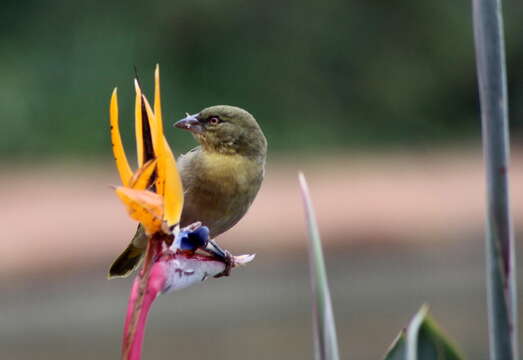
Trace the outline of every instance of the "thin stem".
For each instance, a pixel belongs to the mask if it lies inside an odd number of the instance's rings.
[[[149,283],[150,275],[154,257],[158,252],[161,241],[155,237],[153,237],[148,240],[144,262],[144,263],[139,275],[139,286],[136,300],[134,301],[134,305],[132,311],[132,316],[129,325],[125,327],[122,349],[122,360],[129,360],[132,350],[132,346],[136,333],[137,326],[143,310],[143,305],[148,283]]]
[[[478,79],[481,105],[484,157],[486,166],[487,202],[486,240],[487,270],[487,294],[489,310],[490,350],[492,360],[509,360],[518,358],[517,329],[517,311],[514,240],[509,201],[509,183],[508,179],[509,145],[508,112],[503,25],[500,0],[473,0],[473,11]]]
[[[299,172],[299,181],[309,233],[309,265],[311,282],[312,298],[313,323],[315,358],[317,360],[339,360],[339,354],[336,330],[332,304],[323,254],[322,246],[315,214],[306,180],[303,174]]]

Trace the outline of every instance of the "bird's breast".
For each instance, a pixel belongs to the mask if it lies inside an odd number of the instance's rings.
[[[190,173],[186,175],[188,169],[184,169],[183,173],[185,192],[185,203],[182,216],[182,226],[195,221],[201,221],[210,228],[213,237],[226,231],[240,220],[247,211],[259,190],[263,177],[263,165],[250,159],[234,155],[206,154],[190,167]]]

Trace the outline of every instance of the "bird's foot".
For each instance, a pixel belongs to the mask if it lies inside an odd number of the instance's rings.
[[[223,260],[225,264],[225,266],[224,270],[220,273],[214,276],[215,278],[226,277],[230,275],[231,270],[234,266],[234,256],[227,250],[223,250],[224,256]]]
[[[235,259],[233,255],[227,250],[223,249],[218,245],[214,239],[209,239],[206,246],[202,250],[210,254],[221,261],[225,264],[224,270],[220,273],[214,276],[216,278],[228,276],[230,275],[231,270],[235,265]]]

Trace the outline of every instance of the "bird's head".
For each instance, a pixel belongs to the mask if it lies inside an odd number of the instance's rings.
[[[203,109],[199,113],[192,115],[187,114],[187,117],[173,124],[179,128],[191,131],[196,139],[206,151],[216,152],[224,154],[236,154],[246,156],[253,158],[264,158],[267,150],[267,141],[262,131],[254,117],[248,112],[238,107],[223,105],[218,105]]]

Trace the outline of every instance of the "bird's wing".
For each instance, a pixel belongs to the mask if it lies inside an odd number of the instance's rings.
[[[194,172],[195,170],[192,165],[194,165],[193,160],[201,150],[200,146],[199,146],[192,149],[184,154],[180,155],[177,160],[177,167],[181,177],[184,188],[184,192],[187,191],[188,184],[190,183],[189,178],[195,175]]]

